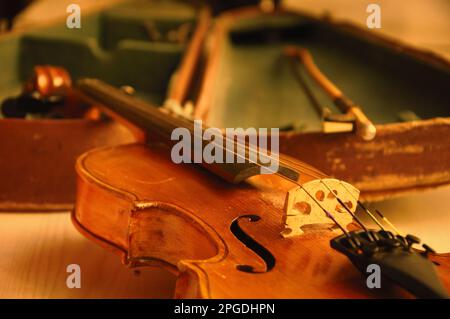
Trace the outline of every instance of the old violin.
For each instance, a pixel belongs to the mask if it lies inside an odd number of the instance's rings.
[[[421,241],[413,235],[404,235],[379,213],[369,211],[358,198],[360,192],[348,183],[328,177],[307,164],[283,155],[279,155],[279,168],[272,174],[260,174],[262,161],[252,160],[251,153],[260,151],[247,144],[241,146],[245,148],[244,161],[234,164],[202,163],[202,168],[189,164],[176,164],[170,159],[171,131],[179,126],[194,132],[194,123],[188,119],[166,113],[99,80],[85,79],[78,83],[78,90],[88,98],[130,123],[139,127],[155,139],[146,145],[134,144],[97,149],[84,154],[77,161],[78,186],[76,204],[72,215],[74,223],[83,234],[119,254],[125,264],[132,267],[156,265],[166,267],[178,274],[175,297],[216,298],[350,298],[395,297],[447,298],[450,285],[449,256],[438,255],[425,243],[422,253],[414,248]],[[379,265],[383,281],[380,289],[369,289],[361,273],[366,274],[368,265]],[[369,229],[354,215],[357,208],[361,209],[377,222],[379,230]],[[224,152],[239,156],[234,150],[223,148]]]

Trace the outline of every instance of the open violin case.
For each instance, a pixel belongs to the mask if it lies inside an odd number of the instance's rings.
[[[361,190],[364,199],[374,200],[447,184],[450,180],[450,62],[436,54],[408,46],[396,40],[377,35],[367,29],[324,17],[279,9],[274,12],[265,12],[257,7],[236,8],[212,17],[209,7],[189,5],[185,2],[159,1],[128,1],[110,8],[83,16],[82,29],[68,29],[63,21],[31,31],[0,37],[0,99],[18,95],[36,65],[55,65],[65,68],[74,80],[83,77],[96,77],[115,86],[132,86],[138,96],[158,107],[170,108],[187,116],[204,120],[207,125],[222,128],[233,127],[280,128],[280,151],[306,162],[337,178],[346,180]],[[58,210],[70,208],[74,202],[75,186],[74,162],[77,156],[94,147],[130,143],[144,140],[142,135],[104,116],[90,118],[83,111],[79,117],[59,119],[39,118],[14,119],[6,118],[0,120],[0,174],[2,181],[0,188],[0,210]],[[310,52],[320,69],[357,104],[376,125],[377,133],[373,140],[364,141],[352,129],[341,132],[323,132],[324,122],[293,75],[293,67],[282,53],[286,45],[302,46]],[[308,78],[309,86],[321,105],[332,108],[332,101]],[[81,100],[74,91],[66,98],[65,103]]]
[[[203,119],[214,127],[274,127],[285,128],[280,134],[280,152],[302,160],[337,178],[347,180],[361,190],[364,198],[378,199],[410,191],[446,184],[449,180],[450,148],[449,130],[450,94],[450,63],[436,54],[407,46],[395,40],[376,35],[367,29],[336,21],[328,17],[317,18],[304,13],[285,11],[264,14],[257,8],[235,9],[218,17],[211,35],[213,42],[207,56],[205,76],[197,99],[195,117]],[[369,119],[376,125],[377,133],[373,140],[365,141],[353,132],[341,132],[325,133],[323,120],[317,113],[293,74],[292,65],[283,54],[283,48],[289,45],[300,46],[308,50],[324,74],[351,99],[363,109]],[[320,105],[332,108],[333,103],[311,79],[306,78],[310,89]]]
[[[167,41],[167,34],[185,24],[194,28],[199,10],[188,4],[165,1],[147,2],[128,1],[96,12],[82,13],[82,29],[70,29],[66,27],[66,19],[25,32],[6,34],[0,37],[0,64],[2,71],[0,78],[0,101],[19,95],[24,85],[33,75],[35,66],[54,65],[66,69],[74,81],[82,76],[97,77],[117,86],[132,86],[139,96],[156,105],[163,103],[170,80],[181,60],[187,44],[177,40]],[[75,200],[75,162],[77,157],[88,150],[98,147],[136,142],[141,140],[139,134],[120,124],[105,117],[93,118],[88,115],[88,109],[75,93],[71,92],[61,107],[68,108],[72,105],[82,109],[77,114],[57,119],[33,115],[25,119],[9,118],[0,119],[0,175],[2,182],[0,186],[0,209],[5,211],[44,210],[64,210],[71,209]],[[165,38],[152,41],[149,28],[161,33]]]

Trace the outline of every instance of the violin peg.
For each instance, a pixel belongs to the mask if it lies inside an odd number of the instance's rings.
[[[413,235],[409,234],[404,238],[406,239],[408,243],[408,247],[410,247],[414,244],[419,244],[421,242],[420,238],[417,237]]]

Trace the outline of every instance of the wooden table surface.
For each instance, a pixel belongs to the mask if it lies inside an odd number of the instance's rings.
[[[135,297],[150,298],[164,298],[172,296],[176,277],[166,271],[154,268],[141,269],[138,273],[121,265],[119,258],[86,239],[76,231],[71,223],[68,211],[59,213],[0,213],[0,298],[131,298]],[[379,0],[374,2],[381,3],[383,32],[401,38],[406,41],[435,50],[450,57],[450,1],[438,0],[429,1],[417,0],[405,1]],[[401,227],[409,229],[420,236],[429,239],[430,244],[440,251],[450,251],[450,236],[447,225],[450,225],[450,188],[443,189],[387,201],[381,203],[384,212]],[[327,10],[337,17],[349,19],[364,25],[367,14],[365,8],[370,1],[348,0],[335,1],[329,0],[287,0],[287,4],[320,13]],[[42,19],[65,15],[65,6],[73,1],[42,0],[32,7],[28,13],[23,14],[18,23],[19,27],[29,27]],[[81,289],[69,289],[66,285],[67,274],[66,267],[70,264],[79,264],[81,268]],[[77,0],[81,6],[108,2],[108,0],[95,1]]]
[[[88,240],[76,231],[70,220],[69,212],[61,213],[6,213],[0,214],[0,298],[170,298],[173,294],[173,290],[175,283],[175,276],[161,269],[153,268],[142,268],[138,271],[127,268],[121,264],[119,258],[115,255]],[[70,264],[78,264],[81,269],[81,289],[69,289],[66,284],[67,274],[66,267]]]

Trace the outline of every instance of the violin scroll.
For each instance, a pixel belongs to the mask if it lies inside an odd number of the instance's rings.
[[[57,118],[64,117],[62,107],[65,104],[68,93],[72,85],[72,81],[70,75],[64,68],[47,65],[43,66],[35,66],[31,78],[26,82],[20,95],[6,99],[2,104],[1,110],[4,116],[10,118],[24,118],[29,114],[37,115],[40,117]]]
[[[34,67],[34,70],[31,78],[24,86],[24,92],[27,93],[38,92],[40,96],[47,98],[54,96],[62,96],[66,95],[67,91],[72,87],[72,81],[70,76],[68,72],[64,68],[55,66],[47,65],[39,65]]]

